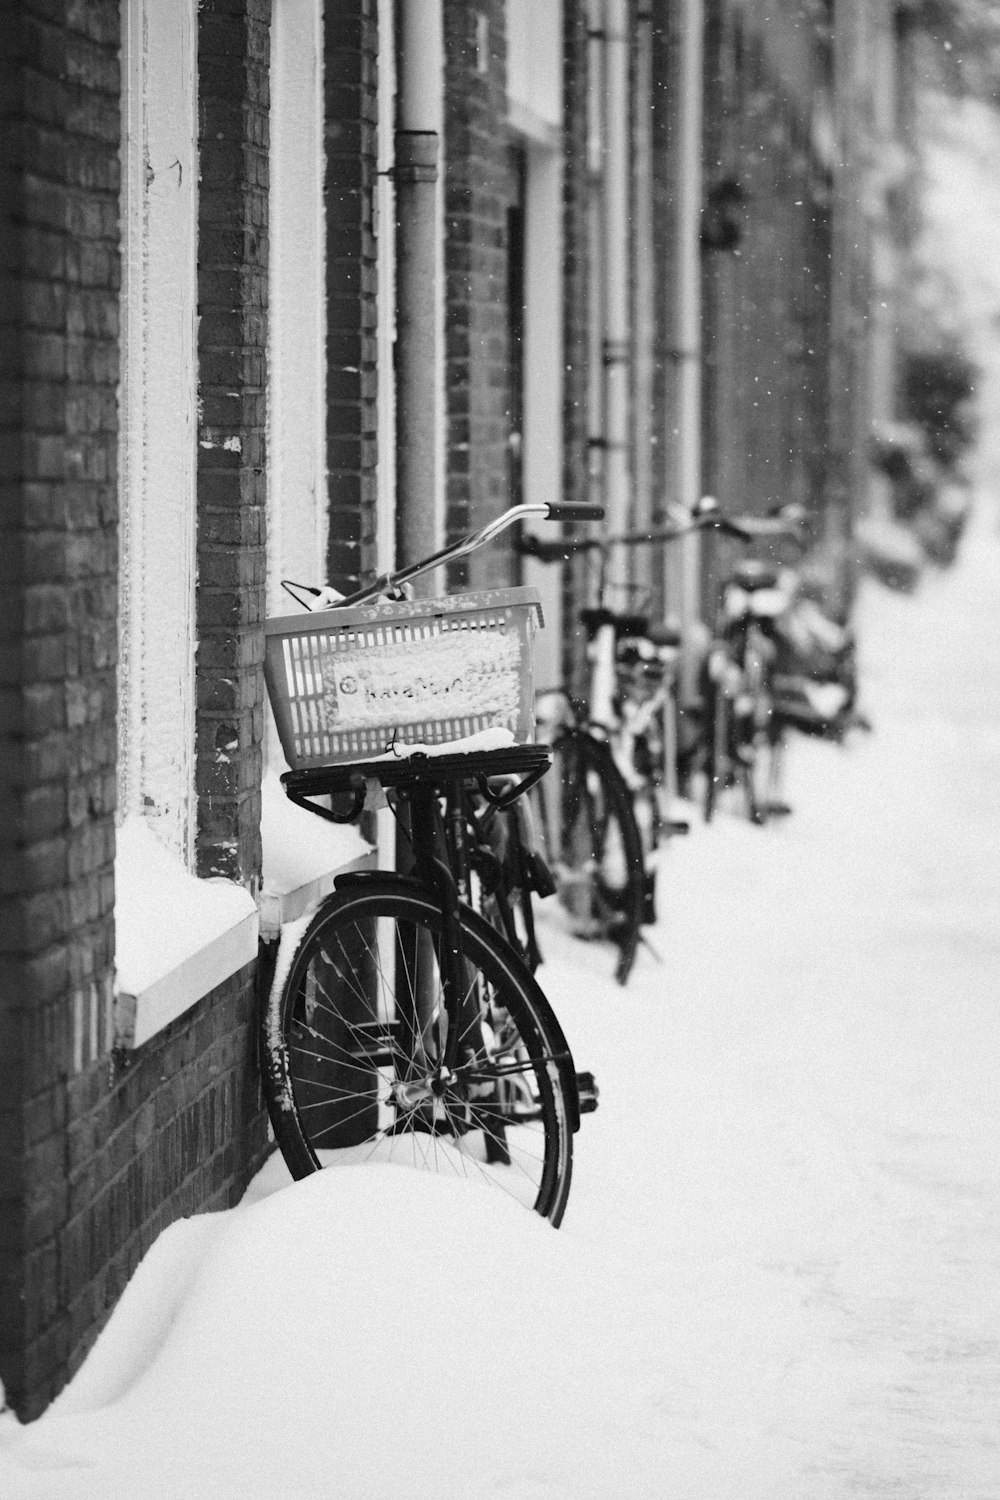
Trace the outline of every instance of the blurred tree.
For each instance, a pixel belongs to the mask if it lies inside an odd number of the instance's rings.
[[[978,97],[1000,110],[1000,9],[995,0],[903,0],[896,11],[900,24],[916,26],[923,36],[922,61],[928,73],[927,81],[950,92]]]

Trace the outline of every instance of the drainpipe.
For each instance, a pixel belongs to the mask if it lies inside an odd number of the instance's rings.
[[[442,0],[399,0],[397,111],[393,176],[396,196],[396,381],[397,565],[407,565],[433,552],[440,544],[437,487],[439,376],[438,176],[443,109]],[[434,587],[434,578],[417,582],[417,592]]]
[[[602,50],[601,274],[602,340],[603,492],[606,530],[611,533],[628,531],[631,507],[630,418],[631,357],[630,322],[631,267],[630,263],[629,40],[629,0],[604,0],[597,10],[601,22],[595,36]],[[593,643],[595,665],[591,683],[591,707],[597,721],[611,721],[614,686],[614,653],[608,626]],[[615,585],[627,583],[629,565],[622,548],[614,550],[608,568],[611,607],[622,607]]]
[[[704,0],[680,0],[680,74],[678,98],[676,180],[676,242],[677,248],[674,357],[676,370],[675,403],[676,442],[672,491],[681,505],[689,509],[699,500],[701,491],[701,383],[702,373],[700,236],[702,201]],[[678,613],[686,633],[698,617],[700,600],[700,539],[696,532],[676,547],[667,549],[667,596]]]
[[[630,420],[631,347],[630,336],[630,193],[631,157],[629,139],[629,0],[604,0],[604,122],[605,128],[603,172],[604,290],[605,323],[602,352],[605,393],[605,504],[608,532],[628,530],[631,505]]]

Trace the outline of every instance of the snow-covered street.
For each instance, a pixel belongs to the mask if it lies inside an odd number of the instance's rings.
[[[544,980],[578,1059],[601,1083],[600,1111],[582,1122],[566,1224],[557,1232],[473,1181],[431,1179],[400,1166],[333,1171],[292,1187],[274,1159],[239,1209],[173,1225],[148,1254],[85,1367],[45,1417],[27,1429],[0,1419],[0,1494],[6,1500],[218,1496],[566,1500],[832,1500],[847,1496],[993,1500],[1000,1492],[1000,1093],[997,1006],[1000,989],[1000,538],[985,500],[957,568],[905,599],[866,583],[860,610],[865,706],[876,728],[843,748],[797,740],[788,759],[793,816],[762,830],[728,817],[675,842],[661,873],[660,964],[645,952],[626,991],[603,978],[598,954],[546,926]]]

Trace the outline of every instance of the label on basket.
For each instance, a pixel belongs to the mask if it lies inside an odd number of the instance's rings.
[[[349,644],[328,654],[323,660],[323,685],[328,729],[338,730],[395,725],[470,715],[487,716],[493,723],[504,724],[517,718],[520,696],[519,667],[521,658],[516,634],[496,631],[447,631],[424,639],[383,644]]]

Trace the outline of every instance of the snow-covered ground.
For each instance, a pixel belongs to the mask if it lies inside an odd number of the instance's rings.
[[[203,1496],[592,1500],[820,1500],[882,1496],[993,1500],[1000,1494],[1000,1027],[1000,539],[986,500],[957,568],[904,599],[867,585],[860,606],[866,702],[876,730],[843,748],[797,741],[788,762],[794,816],[762,830],[728,817],[675,842],[662,869],[661,964],[645,952],[626,991],[612,985],[595,951],[546,926],[544,979],[578,1059],[599,1076],[601,1108],[582,1122],[569,1210],[560,1232],[470,1179],[431,1179],[404,1166],[343,1169],[292,1186],[275,1160],[236,1210],[174,1224],[149,1252],[87,1363],[45,1418],[26,1428],[0,1419],[0,1494],[7,1500],[143,1500]]]

